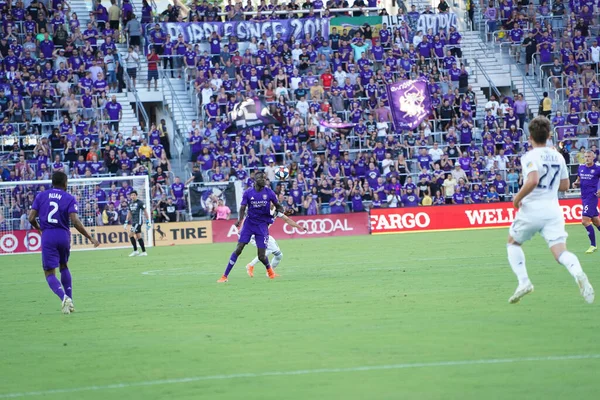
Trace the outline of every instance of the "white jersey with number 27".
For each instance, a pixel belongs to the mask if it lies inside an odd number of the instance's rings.
[[[561,243],[565,243],[568,235],[564,228],[565,224],[558,201],[558,191],[561,179],[568,179],[568,173],[566,164],[562,155],[553,149],[546,147],[542,148],[535,148],[521,157],[524,180],[532,171],[537,171],[539,175],[539,182],[532,192],[522,200],[521,205],[509,230],[511,237],[518,243],[522,244],[531,239],[536,233],[540,233],[550,247]]]
[[[536,188],[522,200],[522,206],[529,209],[534,203],[536,208],[558,206],[558,191],[561,180],[569,178],[567,167],[564,159],[562,155],[554,149],[547,147],[537,147],[524,154],[521,159],[524,181],[530,172],[537,171],[539,175],[539,182]]]

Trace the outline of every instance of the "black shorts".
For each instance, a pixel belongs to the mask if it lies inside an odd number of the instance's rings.
[[[535,54],[532,54],[526,53],[526,64],[532,64],[533,56]]]
[[[127,72],[129,76],[133,79],[135,79],[137,76],[137,68],[127,68]]]
[[[114,30],[118,30],[120,25],[118,20],[114,21],[112,19],[109,23],[110,28]]]
[[[135,47],[136,46],[140,46],[141,43],[140,36],[130,36],[129,41],[129,46]]]
[[[137,234],[141,234],[142,230],[142,225],[140,224],[133,224],[131,227],[131,228],[130,232],[133,233]]]
[[[151,79],[158,80],[158,70],[148,70],[148,81],[149,81],[153,80]]]

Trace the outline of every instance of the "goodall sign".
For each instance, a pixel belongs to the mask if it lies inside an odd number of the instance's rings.
[[[375,234],[380,233],[393,233],[419,231],[467,229],[498,227],[508,227],[514,219],[516,212],[511,203],[503,201],[503,203],[468,205],[439,206],[403,208],[377,209],[371,210],[370,217],[371,232]],[[578,199],[560,200],[561,206],[566,223],[579,223],[581,219],[582,207]]]
[[[299,224],[307,228],[307,232],[302,231],[292,227],[279,219],[270,227],[269,232],[274,238],[279,239],[310,237],[344,236],[363,235],[369,234],[368,213],[353,213],[351,214],[337,214],[291,217]],[[234,226],[235,220],[230,220],[226,221],[213,221],[213,242],[234,242],[238,240],[238,229]]]

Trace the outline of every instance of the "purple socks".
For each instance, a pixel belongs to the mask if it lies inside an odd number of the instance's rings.
[[[62,302],[65,296],[65,293],[58,279],[55,275],[50,275],[46,277],[47,282],[51,290],[58,296]]]
[[[235,252],[233,252],[230,257],[230,259],[225,271],[224,276],[227,277],[235,264],[237,260],[238,256]]]
[[[268,257],[266,257],[267,262],[266,263],[261,261],[267,270],[271,268],[271,266],[268,260]]]
[[[68,268],[64,268],[64,269],[60,271],[61,275],[61,279],[60,279],[66,295],[70,298],[72,299],[72,281],[70,272]]]
[[[585,227],[588,233],[589,238],[590,240],[591,246],[596,246],[596,242],[595,235],[594,226],[595,225],[591,224]]]

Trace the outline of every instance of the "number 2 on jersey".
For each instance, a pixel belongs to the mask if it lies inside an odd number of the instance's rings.
[[[543,164],[543,173],[540,177],[537,187],[541,189],[551,189],[560,171],[560,164]]]
[[[58,203],[54,202],[49,202],[51,208],[52,206],[52,210],[48,213],[48,222],[51,223],[55,224],[58,223],[58,220],[52,217],[55,215],[59,208],[59,207]]]

